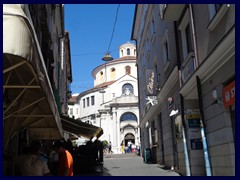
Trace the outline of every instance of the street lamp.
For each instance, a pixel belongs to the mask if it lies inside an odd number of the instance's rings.
[[[102,59],[102,60],[107,62],[108,61],[114,60],[113,59],[113,58],[109,53],[108,51],[103,58]]]
[[[102,59],[102,60],[106,62],[105,65],[105,82],[107,82],[107,75],[106,68],[107,62],[113,60],[113,58],[109,53],[108,51]]]

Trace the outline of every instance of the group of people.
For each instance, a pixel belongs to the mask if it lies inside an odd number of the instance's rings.
[[[134,150],[138,147],[134,145],[136,144],[132,143],[130,140],[127,142],[127,146],[126,147],[124,143],[122,140],[121,147],[121,152],[124,153],[132,153],[136,151]]]
[[[54,150],[58,155],[57,161],[55,169],[56,169],[56,172],[52,173],[49,169],[48,164],[48,160],[41,152],[41,143],[38,141],[33,141],[29,147],[29,151],[25,151],[25,153],[20,155],[16,158],[16,165],[17,175],[26,176],[49,176],[53,175],[60,176],[73,176],[73,158],[71,154],[66,148],[66,142],[62,140],[59,140],[54,142],[53,147],[52,147]]]

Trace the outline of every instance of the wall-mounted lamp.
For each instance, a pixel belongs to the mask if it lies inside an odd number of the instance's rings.
[[[218,97],[217,90],[213,90],[212,92],[211,99],[212,97],[212,102],[215,103],[223,104],[224,103],[220,100],[222,99]]]

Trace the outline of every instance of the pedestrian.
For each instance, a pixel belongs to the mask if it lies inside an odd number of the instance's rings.
[[[111,148],[112,150],[111,140],[109,143],[109,153],[112,153],[112,151]]]
[[[66,149],[73,155],[73,147],[72,143],[70,139],[68,139],[66,143],[66,147],[67,145]]]
[[[135,144],[132,144],[131,148],[131,152],[134,153],[135,151]]]
[[[41,143],[38,141],[33,141],[30,146],[30,153],[21,155],[17,158],[17,168],[19,175],[24,176],[46,176],[51,175],[46,161],[44,161],[40,158],[41,148]]]
[[[71,153],[67,150],[65,149],[65,145],[66,143],[61,140],[57,141],[56,141],[53,146],[55,150],[58,154],[57,174],[55,175],[60,176],[73,176],[73,159]]]
[[[122,154],[124,154],[124,150],[125,146],[124,148],[124,142],[122,140],[121,146],[121,150]]]
[[[128,144],[128,153],[132,152],[131,151],[132,143],[129,139],[127,146]]]
[[[124,150],[125,154],[128,153],[128,147],[126,146],[125,145]]]

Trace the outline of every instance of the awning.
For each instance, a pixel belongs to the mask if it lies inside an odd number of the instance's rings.
[[[28,18],[23,9],[24,5],[11,4],[5,5],[4,3],[3,8],[3,61],[3,99],[4,97],[3,108],[4,144],[5,148],[10,139],[19,132],[24,129],[28,129],[28,133],[31,139],[58,139],[63,137],[62,127],[59,114],[54,96],[48,76],[48,75],[35,31],[31,22]]]
[[[103,133],[103,129],[99,127],[89,124],[85,123],[75,119],[62,115],[60,115],[62,122],[62,124],[63,130],[74,134],[78,136],[82,136],[86,138],[93,139],[91,138],[95,137],[99,138]]]

